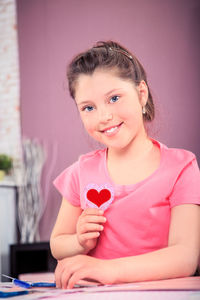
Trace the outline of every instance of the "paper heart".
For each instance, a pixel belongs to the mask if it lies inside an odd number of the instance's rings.
[[[111,192],[107,189],[103,189],[99,192],[95,189],[90,189],[89,191],[88,189],[87,195],[87,199],[95,204],[99,207],[104,203],[110,199],[111,197]]]
[[[85,192],[85,198],[87,206],[95,208],[99,208],[105,211],[112,202],[114,198],[114,194],[113,189],[112,187],[106,184],[103,185],[99,187],[98,185],[94,184],[90,184],[86,187]]]

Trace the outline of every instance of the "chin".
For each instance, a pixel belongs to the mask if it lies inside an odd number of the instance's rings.
[[[125,143],[119,142],[121,143],[110,144],[108,145],[107,143],[107,147],[110,148],[118,150],[123,150],[127,148],[129,144],[130,143]]]
[[[109,146],[113,148],[113,149],[120,150],[124,150],[130,147],[131,146],[134,139],[129,139],[131,140],[122,141],[122,140],[118,143],[116,143],[112,145]]]

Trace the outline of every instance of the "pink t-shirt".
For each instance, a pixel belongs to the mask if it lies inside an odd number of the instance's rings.
[[[106,149],[95,151],[81,156],[78,161],[66,169],[55,179],[54,184],[61,194],[66,199],[74,206],[79,206],[83,209],[89,206],[95,206],[88,199],[87,192],[91,189],[97,189],[100,194],[101,189],[109,188],[111,199],[109,203],[104,203],[103,209],[105,209],[104,214],[107,220],[101,233],[96,247],[88,254],[94,257],[105,259],[109,259],[137,255],[160,249],[168,245],[168,238],[171,208],[177,205],[186,204],[200,204],[200,173],[196,159],[194,154],[186,150],[169,148],[156,141],[152,141],[160,147],[161,155],[160,167],[152,174],[148,177],[140,182],[130,185],[118,185],[113,182],[109,176],[106,160],[107,154]]]

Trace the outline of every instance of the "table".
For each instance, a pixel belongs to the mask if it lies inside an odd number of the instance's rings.
[[[33,294],[17,297],[13,298],[16,299],[24,300],[37,299],[51,299],[49,300],[58,299],[81,300],[104,299],[112,300],[110,299],[120,300],[124,299],[129,300],[185,300],[200,300],[200,277],[184,277],[186,278],[181,278],[165,280],[133,283],[115,285],[73,289],[71,290],[63,290],[51,288],[52,289],[43,289],[42,293],[41,289],[37,289]],[[6,283],[0,283],[0,289],[1,291],[1,286]]]

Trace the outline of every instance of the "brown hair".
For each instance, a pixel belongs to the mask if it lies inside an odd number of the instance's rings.
[[[75,57],[69,65],[67,71],[67,75],[70,95],[75,100],[75,90],[77,81],[80,74],[86,74],[91,75],[97,68],[112,69],[117,69],[118,75],[120,78],[129,80],[133,82],[137,85],[143,80],[144,80],[148,88],[148,98],[147,102],[145,106],[145,114],[143,114],[144,121],[153,121],[155,113],[153,99],[147,82],[147,78],[146,73],[143,67],[136,57],[118,43],[111,41],[105,42],[97,42],[94,47],[86,51],[81,53]]]

